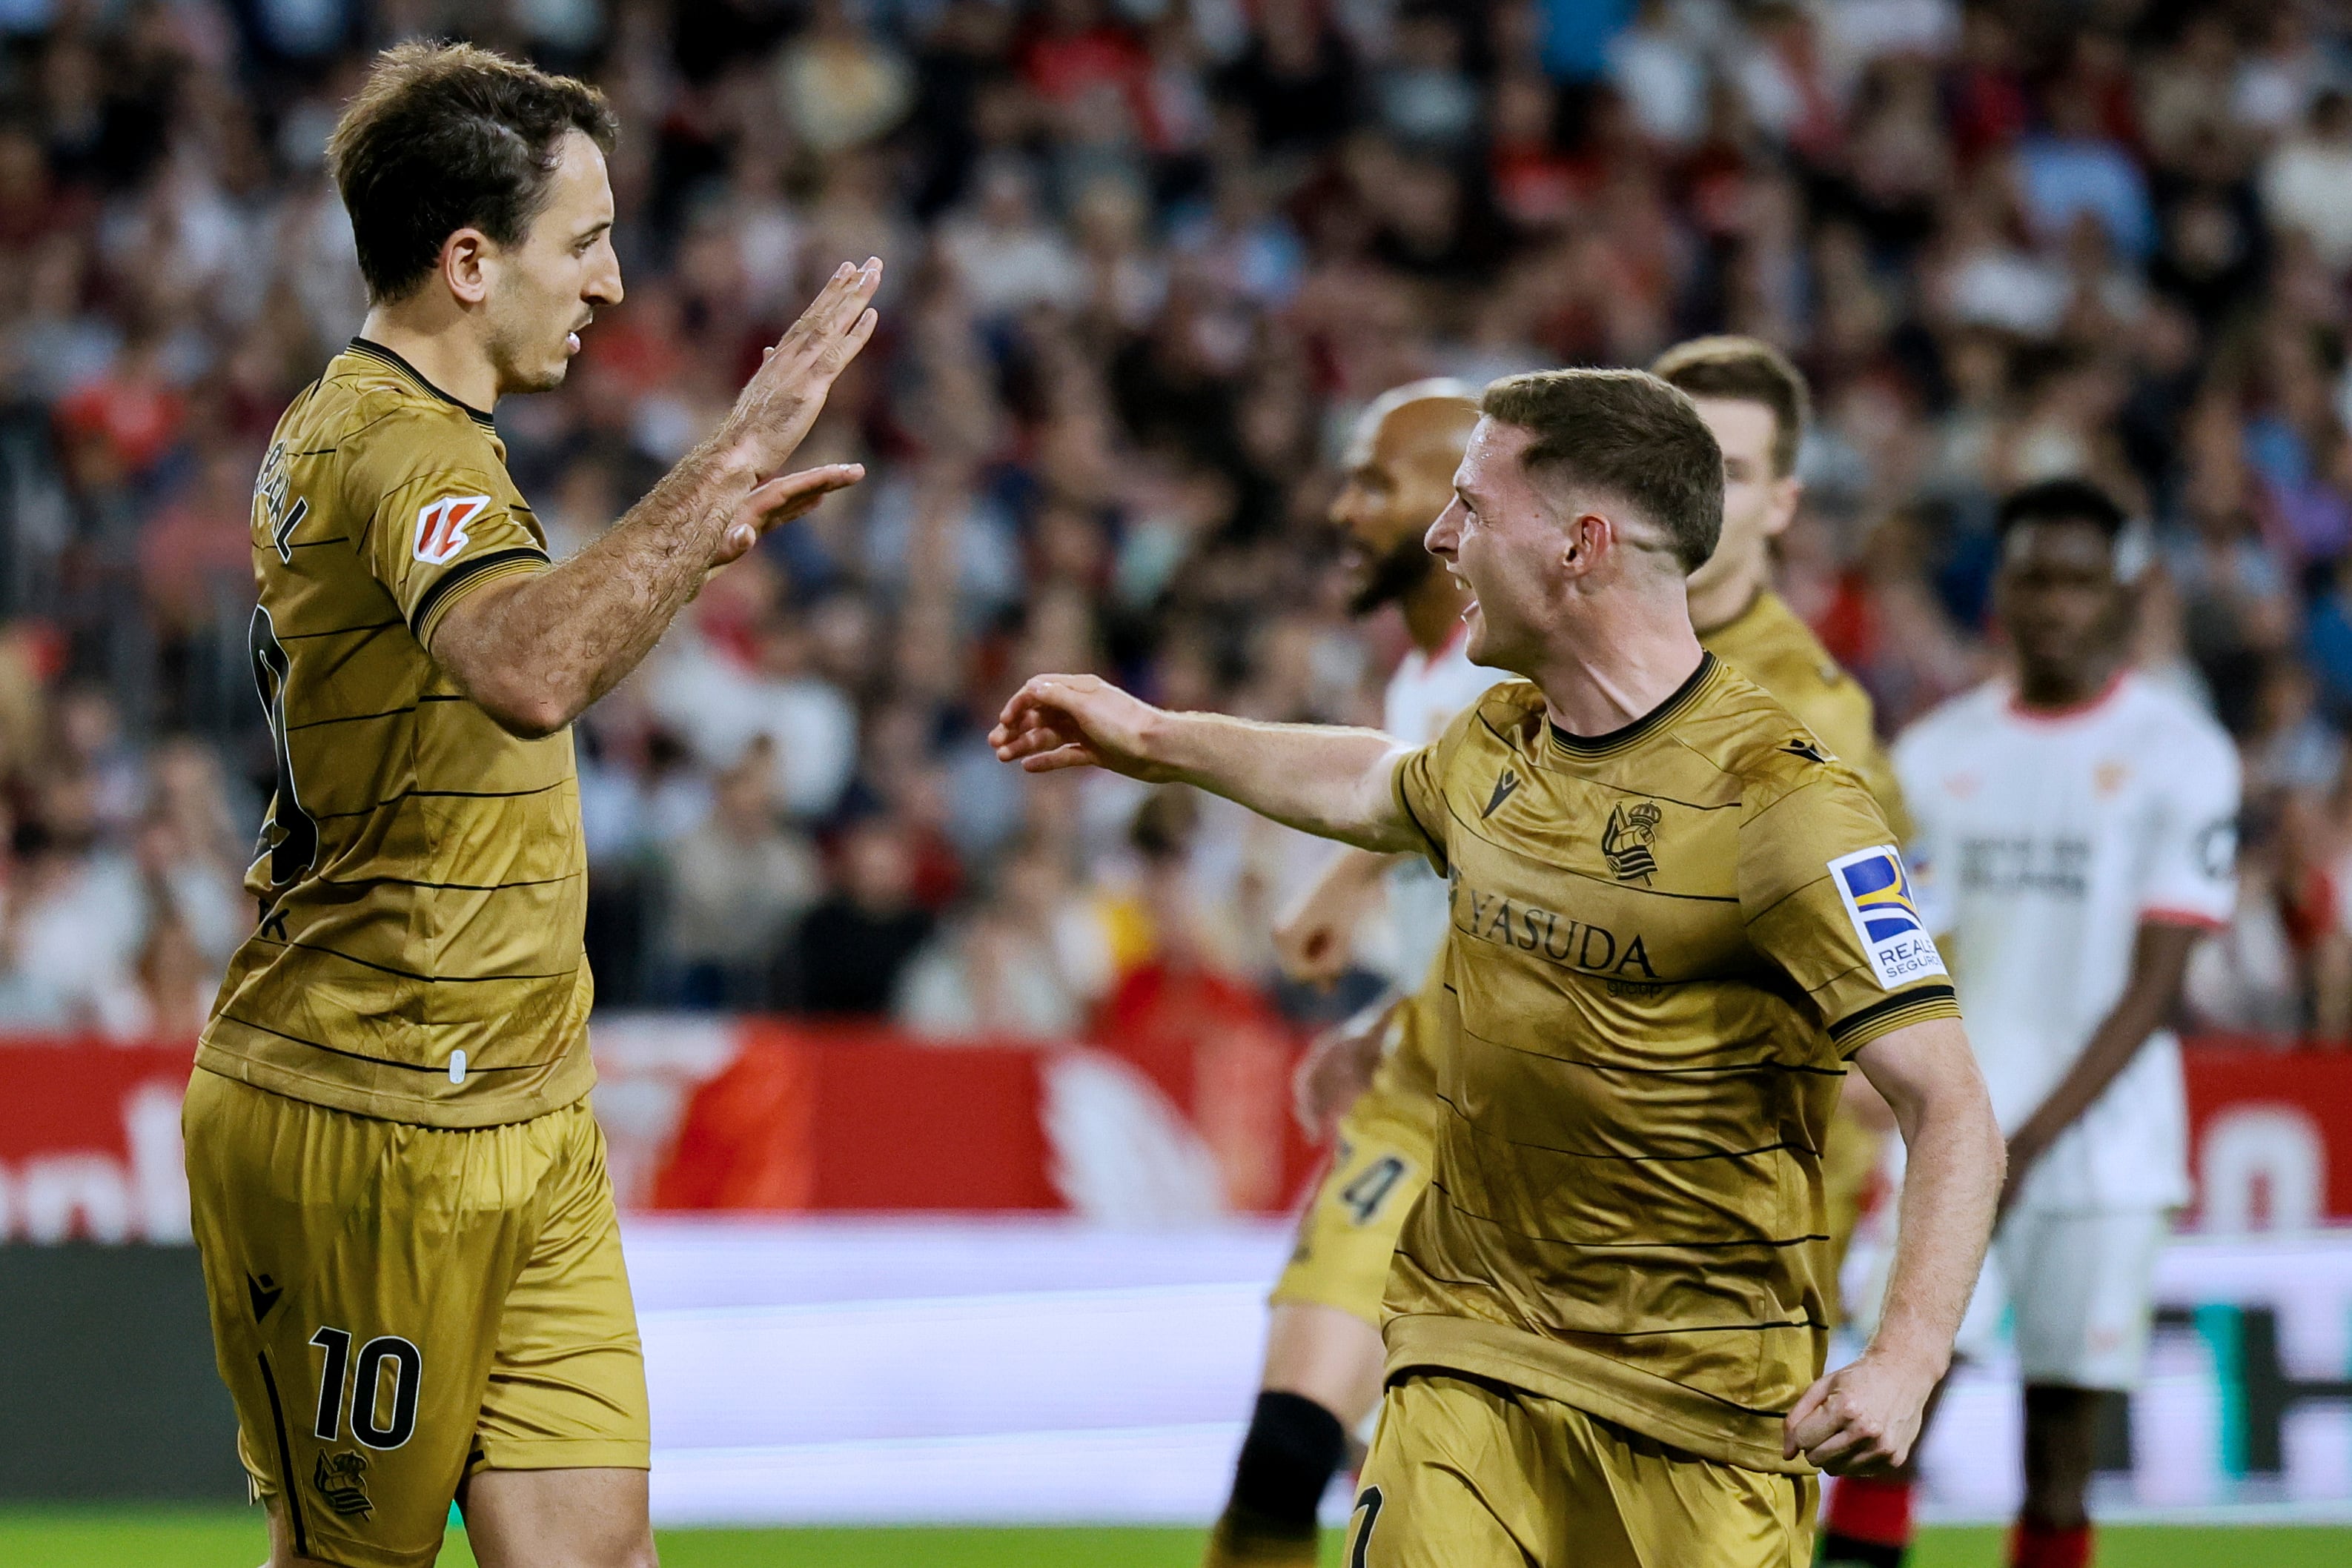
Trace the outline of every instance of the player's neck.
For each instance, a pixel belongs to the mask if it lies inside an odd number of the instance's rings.
[[[1587,602],[1576,624],[1563,627],[1547,650],[1545,664],[1531,675],[1544,695],[1551,722],[1571,737],[1606,736],[1645,716],[1675,695],[1698,666],[1705,654],[1679,596]]]
[[[1462,632],[1462,619],[1469,598],[1448,571],[1433,569],[1398,601],[1409,636],[1416,649],[1426,657],[1437,654]]]
[[[372,306],[359,335],[399,356],[442,393],[484,413],[493,412],[499,392],[496,370],[486,349],[472,333],[466,319],[448,309],[436,309],[430,290],[420,290],[417,300]]]
[[[1688,613],[1693,627],[1702,635],[1714,632],[1740,618],[1769,586],[1770,562],[1769,552],[1759,550],[1738,569],[1716,580],[1706,581],[1705,569],[1691,580],[1687,591]]]
[[[2122,669],[2118,660],[2102,659],[2074,668],[2021,665],[2017,678],[2016,695],[2019,706],[2031,713],[2061,713],[2090,706],[2112,686]]]

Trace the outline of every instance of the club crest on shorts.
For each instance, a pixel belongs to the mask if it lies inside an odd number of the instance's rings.
[[[1919,913],[1909,879],[1897,849],[1890,844],[1856,852],[1826,862],[1851,921],[1883,986],[1894,988],[1929,975],[1946,975],[1946,967]]]
[[[369,1463],[365,1455],[354,1450],[319,1453],[312,1483],[338,1516],[369,1518],[373,1507],[367,1491],[366,1472]]]
[[[1654,844],[1663,817],[1662,810],[1654,801],[1642,800],[1629,807],[1622,804],[1613,808],[1601,837],[1601,852],[1618,881],[1646,884],[1657,869]]]
[[[413,551],[415,560],[431,565],[443,565],[455,558],[471,541],[466,527],[488,507],[491,499],[486,495],[445,497],[426,504],[418,513]]]

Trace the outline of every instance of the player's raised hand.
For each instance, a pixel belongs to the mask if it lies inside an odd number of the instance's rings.
[[[1151,782],[1171,779],[1175,774],[1148,756],[1149,737],[1163,712],[1091,674],[1048,674],[1032,678],[1007,702],[989,739],[1000,759],[1034,773],[1091,765]]]
[[[859,483],[866,473],[862,464],[834,464],[776,476],[756,486],[740,504],[709,563],[713,570],[740,558],[772,529],[814,510],[825,496]]]
[[[1938,1377],[1870,1351],[1858,1360],[1822,1377],[1805,1391],[1784,1419],[1784,1458],[1793,1458],[1801,1452],[1813,1463],[1833,1475],[1869,1475],[1894,1469],[1906,1462],[1921,1429],[1926,1403]]]
[[[742,389],[719,431],[722,445],[740,455],[757,474],[767,476],[784,466],[821,413],[834,382],[869,339],[877,320],[870,303],[882,279],[883,262],[871,256],[861,267],[843,263],[795,323],[764,356],[762,364]]]

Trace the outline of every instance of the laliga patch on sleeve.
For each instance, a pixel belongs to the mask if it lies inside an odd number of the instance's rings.
[[[1826,862],[1853,927],[1883,987],[1894,988],[1927,977],[1947,975],[1946,967],[1921,916],[1898,851],[1891,844],[1856,852]]]
[[[466,527],[490,505],[490,497],[478,495],[445,497],[426,504],[418,513],[413,551],[415,560],[431,565],[443,565],[456,558],[471,540]]]

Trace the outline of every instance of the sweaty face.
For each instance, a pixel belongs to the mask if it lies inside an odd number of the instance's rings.
[[[2012,529],[2007,537],[1996,581],[1996,612],[2031,684],[2086,686],[2111,659],[2122,632],[2124,592],[2116,579],[2114,544],[2095,523],[2064,520],[2028,522]]]
[[[544,391],[561,384],[596,306],[618,304],[623,296],[619,267],[610,238],[614,208],[602,152],[590,138],[575,131],[567,134],[542,206],[520,241],[511,246],[491,246],[487,254],[488,346],[502,392]]]
[[[1469,629],[1465,652],[1473,663],[1524,674],[1532,671],[1539,655],[1545,603],[1567,540],[1525,471],[1522,456],[1533,435],[1525,429],[1481,418],[1454,478],[1454,497],[1428,530],[1425,543],[1474,596],[1464,616]]]
[[[1449,501],[1454,453],[1426,405],[1410,403],[1369,419],[1358,431],[1346,456],[1345,482],[1329,507],[1328,518],[1344,531],[1352,574],[1350,609],[1360,615],[1409,594],[1438,566],[1423,543],[1423,533]]]
[[[1726,475],[1722,529],[1715,554],[1690,577],[1691,592],[1701,595],[1716,584],[1743,574],[1756,575],[1759,587],[1769,564],[1768,543],[1793,520],[1797,497],[1796,480],[1774,474],[1772,447],[1778,428],[1776,413],[1767,404],[1743,399],[1696,397],[1693,402],[1722,451]]]

